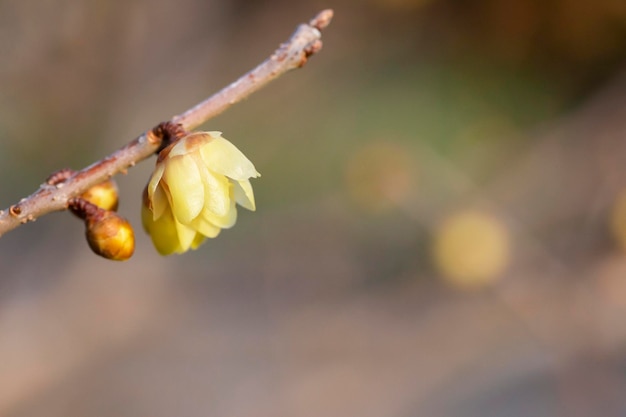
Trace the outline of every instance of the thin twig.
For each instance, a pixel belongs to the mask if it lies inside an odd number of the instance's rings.
[[[181,125],[188,130],[194,129],[290,70],[302,67],[309,57],[321,49],[321,32],[330,22],[333,15],[332,10],[323,10],[307,24],[301,24],[286,43],[282,44],[271,56],[258,66],[209,98],[186,111],[173,117],[170,122]],[[22,224],[33,221],[46,213],[68,209],[68,200],[81,194],[91,187],[106,180],[154,154],[159,148],[163,138],[150,129],[122,148],[105,158],[75,173],[64,181],[54,184],[46,182],[34,193],[8,209],[0,211],[0,236]]]

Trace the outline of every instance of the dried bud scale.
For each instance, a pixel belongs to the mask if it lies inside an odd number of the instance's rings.
[[[152,134],[157,137],[161,138],[161,145],[156,153],[158,154],[160,151],[187,135],[188,133],[180,123],[174,123],[170,121],[166,121],[159,124],[152,130]]]

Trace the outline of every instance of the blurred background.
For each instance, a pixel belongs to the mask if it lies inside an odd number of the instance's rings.
[[[0,415],[5,416],[386,416],[626,416],[626,3],[622,0],[505,0],[223,1],[219,0],[7,1],[0,1],[0,207],[5,208],[32,192],[52,172],[64,167],[81,168],[114,151],[147,129],[207,97],[267,57],[302,22],[330,6],[336,17],[323,36],[324,48],[304,69],[292,72],[205,125],[207,130],[220,130],[252,160],[263,176],[254,181],[258,212],[240,211],[238,225],[184,256],[159,257],[139,225],[140,195],[155,163],[150,159],[117,178],[121,191],[121,213],[136,226],[137,252],[129,262],[115,263],[94,256],[85,243],[83,225],[67,213],[53,213],[0,238]]]

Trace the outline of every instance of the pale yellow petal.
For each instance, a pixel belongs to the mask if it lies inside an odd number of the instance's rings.
[[[213,139],[207,132],[200,132],[196,132],[190,133],[185,136],[173,145],[169,152],[168,157],[169,158],[186,155],[190,153],[196,152],[202,146]]]
[[[204,210],[207,210],[220,217],[227,215],[230,208],[230,183],[228,179],[221,175],[215,174],[202,165],[198,165],[204,186],[204,193],[205,197],[204,206]]]
[[[191,245],[191,249],[195,250],[196,249],[204,242],[206,238],[202,234],[198,233],[197,233],[195,238]]]
[[[200,147],[200,152],[205,163],[212,171],[236,180],[242,180],[260,176],[253,165],[242,152],[226,139],[222,138],[220,132],[206,132],[214,138]]]
[[[237,212],[234,198],[230,198],[230,206],[228,211],[225,215],[219,216],[215,214],[209,210],[203,210],[200,216],[210,223],[220,228],[226,229],[232,227],[236,223],[237,217]]]
[[[249,180],[243,180],[241,181],[233,181],[234,187],[234,196],[237,203],[247,209],[252,211],[256,210],[254,195],[252,187]]]
[[[184,224],[189,224],[201,211],[204,205],[205,198],[204,185],[197,166],[193,158],[189,156],[180,156],[167,160],[165,171],[163,175],[163,180],[167,185],[171,199],[172,212],[177,220]]]
[[[151,237],[153,243],[158,252],[162,255],[168,255],[177,252],[182,252],[174,219],[171,212],[168,208],[157,221],[152,221],[152,212],[144,205],[142,208],[142,222],[145,229]]]
[[[147,188],[149,199],[152,200],[155,191],[162,177],[164,170],[165,165],[162,163],[157,164],[154,172],[149,181]]]
[[[196,231],[191,227],[183,224],[179,222],[174,219],[175,224],[175,228],[177,232],[178,240],[180,247],[180,253],[187,251],[191,246],[194,240],[196,235]]]
[[[199,233],[206,237],[210,238],[214,238],[220,233],[221,229],[215,225],[207,221],[203,216],[200,216],[194,220],[191,226]]]
[[[166,194],[162,187],[158,186],[155,191],[153,195],[151,203],[152,203],[153,220],[159,219],[168,207],[170,203],[169,202]]]
[[[151,234],[151,233],[154,223],[152,210],[144,204],[142,204],[141,207],[141,213],[142,225],[145,231],[149,234]]]

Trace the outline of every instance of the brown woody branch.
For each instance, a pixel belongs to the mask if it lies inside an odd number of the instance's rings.
[[[64,181],[46,181],[37,191],[5,210],[0,210],[0,236],[22,224],[33,221],[46,213],[68,209],[68,200],[81,194],[91,187],[106,180],[154,154],[160,147],[164,139],[162,130],[158,126],[147,131],[119,150],[99,161],[71,175]],[[333,15],[332,10],[323,10],[307,24],[301,24],[286,43],[281,45],[268,59],[234,82],[202,102],[167,121],[173,124],[180,124],[185,130],[192,130],[258,90],[273,80],[289,71],[303,66],[309,57],[319,51],[322,46],[320,31],[330,23]]]

